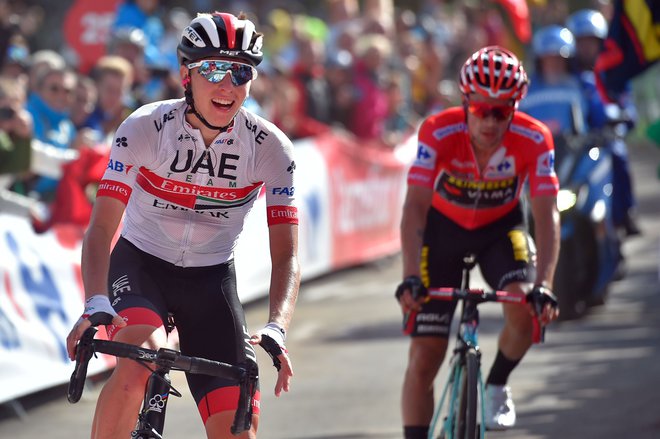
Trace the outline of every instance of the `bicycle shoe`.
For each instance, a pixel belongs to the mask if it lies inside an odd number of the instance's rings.
[[[485,424],[487,430],[496,431],[505,430],[514,426],[516,421],[516,416],[514,404],[511,395],[511,391],[509,386],[504,386],[488,384],[485,390]]]

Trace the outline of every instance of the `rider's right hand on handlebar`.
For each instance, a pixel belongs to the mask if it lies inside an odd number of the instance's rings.
[[[93,325],[106,324],[112,324],[121,327],[126,326],[126,322],[113,309],[108,297],[102,294],[98,294],[91,297],[86,300],[83,313],[76,323],[67,337],[67,350],[71,361],[75,360],[75,352],[76,346],[86,329]]]
[[[559,314],[559,307],[557,299],[549,288],[537,284],[527,296],[527,300],[534,308],[535,314],[539,319],[540,323],[544,326],[548,324],[557,318]]]
[[[404,313],[407,313],[411,311],[420,311],[422,303],[425,301],[428,295],[428,291],[419,277],[420,276],[412,275],[406,277],[401,284],[398,285],[395,293],[395,297],[399,302]]]

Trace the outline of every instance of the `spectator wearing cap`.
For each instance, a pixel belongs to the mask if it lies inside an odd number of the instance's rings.
[[[28,74],[29,78],[28,87],[28,93],[32,95],[37,87],[37,78],[41,78],[46,71],[56,69],[64,69],[66,66],[66,62],[62,55],[52,50],[45,49],[34,52],[31,56]]]
[[[82,126],[93,129],[104,142],[109,144],[115,131],[132,110],[130,106],[126,104],[127,97],[130,92],[133,79],[133,68],[127,60],[119,56],[113,55],[106,55],[98,60],[92,73],[95,80],[98,98],[95,108]]]

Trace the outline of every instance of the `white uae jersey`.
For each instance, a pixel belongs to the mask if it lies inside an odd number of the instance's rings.
[[[148,104],[135,111],[118,128],[107,168],[97,194],[118,199],[127,205],[123,225],[122,236],[144,251],[169,262],[183,267],[215,265],[230,260],[246,216],[259,196],[265,191],[268,225],[298,222],[294,193],[295,166],[292,143],[275,125],[243,108],[237,113],[232,128],[216,137],[210,147],[206,148],[200,132],[189,124],[184,117],[188,106],[182,98]]]

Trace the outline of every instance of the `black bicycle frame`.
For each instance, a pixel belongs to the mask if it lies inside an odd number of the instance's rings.
[[[181,398],[182,395],[171,385],[171,381],[169,376],[170,368],[168,367],[158,366],[151,374],[147,382],[142,409],[139,414],[136,429],[131,433],[131,437],[137,439],[162,439],[162,435],[164,427],[166,409],[170,394]],[[170,360],[174,361],[174,357]]]
[[[85,332],[76,348],[76,364],[70,380],[67,395],[69,402],[76,403],[82,394],[87,373],[87,367],[90,359],[97,352],[134,360],[151,370],[151,374],[147,382],[142,409],[139,413],[137,427],[131,434],[132,439],[162,439],[167,402],[170,395],[181,397],[180,393],[172,387],[169,375],[171,370],[222,377],[235,380],[240,389],[238,405],[231,429],[232,434],[237,435],[251,428],[252,406],[258,380],[258,372],[257,363],[248,361],[239,365],[232,365],[197,357],[188,357],[175,350],[162,348],[157,351],[119,342],[93,339],[97,328],[91,327]],[[156,369],[152,369],[144,363],[152,363],[156,365]]]

